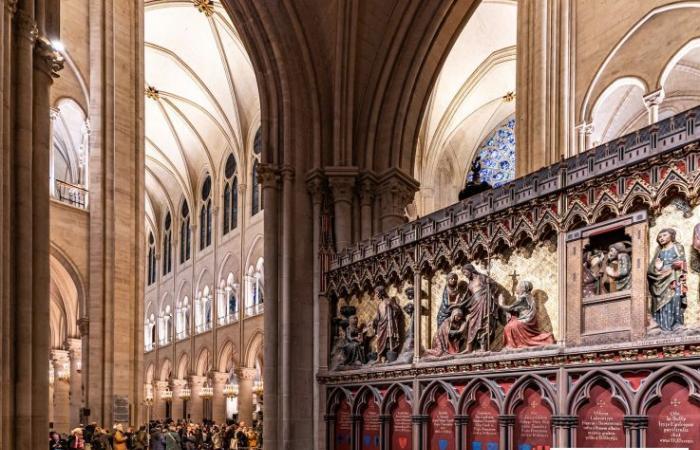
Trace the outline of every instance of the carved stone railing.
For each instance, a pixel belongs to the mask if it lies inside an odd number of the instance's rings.
[[[577,206],[575,199],[569,198],[570,194],[605,181],[610,189],[616,191],[617,200],[625,201],[636,187],[627,185],[618,175],[630,175],[629,169],[649,164],[662,157],[696,142],[700,139],[700,106],[689,110],[604,144],[491,190],[480,193],[468,199],[355,245],[338,253],[332,260],[329,274],[404,246],[428,239],[471,223],[481,223],[484,219],[504,212],[545,203],[552,205],[549,212],[552,225],[565,225],[569,213]],[[658,181],[665,181],[653,170],[647,179],[641,179],[640,183],[650,196],[659,188]],[[696,170],[694,166],[683,169],[689,171]],[[695,164],[695,159],[690,159],[689,164]]]
[[[82,186],[73,184],[60,180],[55,180],[55,198],[62,202],[81,209],[87,209],[88,205],[88,191]]]

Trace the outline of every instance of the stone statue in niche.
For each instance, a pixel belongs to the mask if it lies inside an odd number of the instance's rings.
[[[533,288],[533,284],[528,281],[522,281],[517,284],[515,292],[515,300],[509,305],[505,305],[505,299],[502,293],[498,296],[498,304],[501,309],[510,315],[510,317],[504,328],[504,344],[506,348],[516,349],[541,346],[555,344],[554,336],[549,332],[545,332],[540,329],[537,322],[537,309],[535,301],[532,294]]]
[[[430,356],[442,356],[448,354],[457,354],[462,352],[462,348],[465,340],[467,328],[467,323],[464,319],[464,314],[461,308],[455,308],[451,310],[450,316],[446,320],[442,321],[433,340],[432,348],[426,351],[426,354]]]
[[[441,303],[437,315],[437,326],[439,330],[442,323],[449,318],[453,309],[458,308],[464,310],[466,306],[466,297],[464,294],[465,288],[459,284],[457,273],[449,273],[447,276],[447,282],[443,292]]]
[[[496,283],[487,276],[481,273],[471,264],[467,264],[462,267],[462,272],[467,279],[466,295],[464,314],[466,320],[465,349],[466,354],[475,350],[485,351],[489,350],[497,327],[497,322],[499,317],[497,303],[497,299],[502,290]]]
[[[624,241],[615,243],[609,246],[605,271],[605,276],[604,287],[608,293],[623,291],[631,288],[631,270],[632,266],[630,253],[631,249],[628,242]]]
[[[589,250],[584,252],[583,259],[582,292],[584,298],[601,294],[601,280],[603,269],[603,263],[605,259],[604,254],[598,250]]]
[[[378,301],[377,309],[373,324],[376,340],[376,362],[392,362],[396,360],[403,340],[404,328],[404,318],[402,310],[395,297],[390,297],[386,291],[385,287],[380,285],[375,288],[375,294]]]
[[[627,239],[610,242],[611,238],[620,239],[614,235],[602,235],[596,237],[596,242],[591,237],[591,243],[584,251],[583,255],[582,280],[582,297],[585,298],[629,290],[631,286],[631,275],[632,271],[631,256],[631,242]]]
[[[686,279],[687,267],[684,247],[676,241],[676,231],[670,227],[660,230],[657,236],[657,242],[658,246],[650,262],[647,274],[649,289],[651,297],[651,313],[655,323],[662,331],[676,331],[684,326],[684,312],[687,305],[686,292],[687,292]]]

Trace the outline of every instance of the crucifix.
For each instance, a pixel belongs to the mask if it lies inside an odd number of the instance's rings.
[[[516,288],[517,284],[517,278],[520,274],[517,273],[515,269],[514,269],[512,273],[509,275],[512,280],[512,293],[514,296]]]

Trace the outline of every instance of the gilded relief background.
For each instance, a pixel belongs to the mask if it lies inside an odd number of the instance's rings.
[[[687,283],[688,291],[686,295],[688,305],[685,311],[685,325],[692,326],[700,324],[700,307],[699,303],[700,275],[696,269],[700,268],[700,259],[696,251],[692,248],[693,232],[694,226],[700,222],[700,206],[688,211],[689,217],[684,217],[684,212],[673,203],[664,208],[649,231],[649,259],[652,258],[657,248],[656,238],[660,230],[666,228],[672,228],[676,230],[676,241],[683,245],[688,265]],[[647,302],[647,312],[650,306]]]
[[[559,267],[556,248],[546,243],[540,243],[527,248],[520,248],[514,251],[508,256],[496,256],[491,258],[490,263],[473,263],[480,272],[487,275],[513,295],[515,286],[513,282],[530,281],[534,286],[533,295],[537,304],[537,317],[539,326],[542,331],[552,332],[557,340],[559,339],[559,292],[558,273]],[[446,283],[448,273],[457,273],[460,282],[467,280],[461,272],[460,267],[456,265],[450,272],[439,271],[434,275],[430,289],[430,311],[429,318],[424,317],[422,324],[423,346],[429,348],[436,333],[436,316],[439,309]],[[501,347],[500,329],[492,348],[497,349]],[[515,270],[515,280],[512,278]],[[427,285],[423,288],[427,292]]]

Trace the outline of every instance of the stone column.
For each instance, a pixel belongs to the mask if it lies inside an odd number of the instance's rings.
[[[51,351],[51,357],[54,368],[53,406],[54,420],[54,429],[59,432],[66,433],[70,431],[70,386],[71,382],[70,375],[70,364],[69,351],[55,349]]]
[[[206,377],[192,375],[190,378],[191,398],[188,405],[189,407],[190,420],[195,423],[201,422],[203,418],[203,409],[204,399],[200,395],[200,391],[206,380]]]
[[[56,198],[56,188],[55,166],[55,162],[54,147],[51,143],[49,150],[49,175],[50,179],[49,190],[51,196]],[[55,126],[55,122],[58,117],[60,111],[59,108],[51,106],[50,109],[50,125],[51,123],[50,134],[51,140],[53,140],[53,135]]]
[[[165,419],[166,413],[166,400],[162,396],[163,391],[167,389],[169,385],[168,381],[159,380],[154,382],[154,393],[153,416],[154,419]]]
[[[513,429],[515,422],[515,415],[501,415],[498,417],[499,423],[500,443],[499,450],[512,450],[514,445],[513,440]]]
[[[627,437],[627,443],[629,448],[639,448],[646,447],[646,430],[648,426],[648,416],[632,415],[634,416],[625,416],[623,419],[623,424],[625,428]]]
[[[80,413],[83,403],[83,390],[81,369],[82,365],[82,344],[81,339],[73,338],[68,338],[65,345],[69,352],[70,356],[70,425],[72,429],[78,426],[81,422]]]
[[[578,416],[561,415],[559,416],[552,416],[552,423],[555,441],[554,444],[557,447],[566,448],[570,448],[574,446],[576,429],[578,424]]]
[[[469,422],[469,416],[465,415],[454,415],[456,435],[455,438],[455,446],[459,449],[466,448],[466,442],[464,441],[467,427]]]
[[[97,169],[90,171],[90,211],[89,267],[90,279],[86,314],[90,321],[88,345],[82,350],[89,355],[84,374],[86,390],[85,406],[91,409],[91,421],[106,425],[113,424],[113,405],[117,396],[129,403],[131,420],[136,422],[141,415],[143,392],[142,385],[143,302],[144,274],[144,181],[145,176],[143,64],[143,2],[117,2],[106,0],[91,0],[89,6],[89,119],[91,125],[89,166]]]
[[[212,420],[219,424],[225,423],[226,415],[226,398],[223,391],[224,387],[228,381],[229,373],[215,372],[213,374],[213,386],[214,392],[212,400]]]
[[[360,208],[360,236],[363,241],[371,238],[373,234],[373,204],[375,199],[377,183],[376,175],[367,172],[362,174],[359,184]]]
[[[264,432],[265,447],[274,448],[280,446],[279,433],[282,420],[278,405],[279,397],[278,384],[280,380],[280,375],[278,346],[280,342],[278,329],[279,325],[279,280],[278,275],[279,265],[280,223],[279,210],[279,171],[276,167],[263,163],[259,168],[259,174],[263,190],[265,209],[264,231],[265,237],[265,292],[266,296],[264,320],[265,340],[268,344],[264,346],[264,379],[268,382],[267,405],[264,410],[265,423]]]
[[[183,419],[185,418],[184,413],[184,401],[180,397],[183,388],[186,386],[187,382],[186,380],[176,379],[172,381],[173,396],[172,403],[172,415],[174,420]]]
[[[663,101],[665,97],[665,93],[663,88],[645,95],[643,98],[646,107],[648,111],[648,121],[650,125],[657,122],[659,119],[659,106]]]
[[[397,169],[389,169],[380,177],[378,190],[379,196],[381,233],[402,225],[406,222],[405,207],[412,202],[415,194],[419,186],[418,182],[408,175]]]
[[[334,214],[334,227],[337,251],[340,251],[350,246],[352,242],[352,205],[357,172],[356,168],[346,167],[327,168],[326,173],[333,198]]]
[[[254,368],[247,368],[243,367],[236,369],[239,385],[238,410],[238,419],[250,424],[252,423],[254,407],[253,400],[253,381],[257,373]]]

